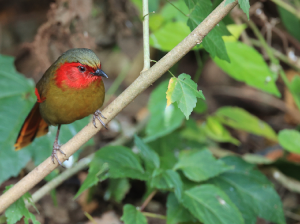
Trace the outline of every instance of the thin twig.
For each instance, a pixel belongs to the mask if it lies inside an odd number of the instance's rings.
[[[149,195],[143,203],[140,208],[140,211],[143,211],[148,204],[150,202],[157,192],[155,189],[150,195],[149,193]]]
[[[72,167],[66,170],[58,176],[53,179],[46,184],[38,190],[32,195],[32,198],[34,203],[38,201],[53,189],[54,189],[66,180],[77,173],[79,171],[84,169],[88,167],[89,163],[91,162],[95,154],[96,153],[92,153],[92,154],[84,158],[79,161]],[[131,130],[127,130],[119,137],[115,140],[109,143],[108,145],[123,145],[130,141],[134,135],[134,134],[138,133],[143,130],[147,123],[150,117],[146,117],[141,121],[133,128]],[[31,204],[27,204],[28,207]]]
[[[273,178],[287,189],[293,192],[300,193],[300,182],[298,180],[294,179],[291,178],[286,176],[281,172],[278,169],[274,168],[270,168],[266,171],[271,174]]]
[[[296,63],[292,63],[286,55],[279,51],[271,47],[271,50],[272,52],[275,56],[277,58],[283,62],[287,64],[297,71],[300,72],[300,68]],[[250,41],[254,46],[261,47],[261,45],[260,41],[259,41],[255,39],[250,39]]]
[[[94,224],[98,224],[97,223],[89,213],[85,212],[84,211],[85,216]]]
[[[296,8],[285,2],[281,0],[270,0],[272,1],[279,6],[283,8],[291,13],[296,17],[299,19],[300,19],[300,14],[299,10],[298,12]]]
[[[158,214],[146,212],[142,212],[143,215],[147,217],[156,218],[165,220],[168,218],[166,216]]]
[[[237,1],[230,3],[225,6],[225,1],[223,1],[208,17],[191,32],[188,36],[148,70],[144,72],[124,91],[111,103],[102,111],[103,116],[105,116],[104,123],[106,124],[114,118],[118,114],[142,92],[159,78],[193,48],[193,47],[202,42],[203,38],[237,5]],[[0,197],[0,213],[2,212],[25,193],[31,189],[56,168],[58,164],[53,164],[50,156],[48,158],[28,174]],[[66,156],[59,154],[58,155],[59,160],[63,162],[73,154],[84,144],[97,133],[101,130],[102,126],[97,119],[97,128],[95,128],[92,122],[91,122],[80,131],[71,139],[65,144],[61,146],[61,150],[65,152]]]
[[[294,101],[299,109],[300,109],[300,101],[292,89],[289,81],[284,71],[280,65],[278,61],[275,57],[270,47],[265,40],[257,27],[252,21],[248,21],[246,20],[247,23],[250,27],[256,36],[259,40],[262,46],[266,51],[273,65],[278,67],[278,72],[280,76],[284,83],[291,93],[293,97]]]
[[[149,37],[149,13],[148,4],[148,0],[143,0],[143,40],[144,58],[144,66],[142,72],[147,71],[150,67],[150,54]]]
[[[120,73],[114,81],[110,87],[106,92],[106,97],[105,101],[108,102],[110,101],[111,97],[115,94],[117,90],[120,86],[123,81],[126,77],[130,68],[131,64],[130,62],[127,62],[125,66],[123,68]]]

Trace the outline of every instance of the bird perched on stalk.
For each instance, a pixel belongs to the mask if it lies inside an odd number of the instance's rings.
[[[14,149],[19,150],[29,144],[37,137],[47,134],[49,125],[58,126],[57,132],[53,147],[52,156],[53,164],[55,158],[60,165],[62,165],[57,156],[57,150],[64,154],[58,143],[58,139],[60,128],[62,124],[68,124],[92,114],[93,114],[93,123],[96,129],[95,119],[98,119],[105,128],[105,125],[101,118],[105,118],[99,109],[103,104],[105,96],[105,88],[101,77],[109,78],[101,69],[100,61],[93,51],[83,48],[69,50],[62,54],[48,69],[36,85],[35,92],[37,101],[25,120],[17,138]]]

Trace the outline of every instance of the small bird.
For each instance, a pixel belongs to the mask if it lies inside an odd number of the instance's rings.
[[[66,155],[60,148],[58,140],[60,128],[62,124],[69,124],[75,121],[83,118],[93,113],[93,123],[96,129],[95,119],[98,119],[102,125],[106,128],[104,123],[101,118],[105,118],[99,109],[103,104],[105,96],[105,89],[102,77],[109,78],[101,69],[100,61],[93,51],[83,48],[78,48],[69,50],[62,54],[48,69],[36,85],[35,92],[37,101],[25,120],[17,138],[15,145],[15,150],[19,150],[28,145],[37,137],[47,134],[49,125],[58,126],[57,132],[53,147],[52,155],[51,157],[54,164],[54,157],[61,166],[62,164],[57,155],[57,150]]]

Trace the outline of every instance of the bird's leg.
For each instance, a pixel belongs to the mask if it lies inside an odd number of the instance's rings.
[[[97,127],[95,121],[96,117],[98,119],[103,126],[107,129],[107,128],[104,123],[101,119],[100,116],[105,119],[106,119],[102,114],[100,110],[96,110],[93,116],[93,123],[96,129]]]
[[[55,164],[54,159],[55,158],[59,164],[60,165],[62,166],[62,164],[60,160],[59,160],[57,155],[57,151],[59,151],[66,156],[66,154],[60,149],[61,145],[58,144],[58,139],[61,125],[58,125],[57,133],[56,136],[53,147],[52,155],[51,155],[53,163]]]

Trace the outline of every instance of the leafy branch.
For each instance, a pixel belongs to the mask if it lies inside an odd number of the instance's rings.
[[[141,73],[139,77],[121,94],[109,105],[103,110],[103,114],[106,118],[105,123],[109,122],[143,91],[147,88],[167,71],[172,66],[177,62],[195,46],[199,43],[201,43],[203,39],[228,13],[231,9],[237,5],[237,0],[225,6],[225,1],[223,1],[214,11],[205,18],[203,22],[199,25],[180,43],[152,67],[148,70]],[[0,212],[3,212],[5,209],[33,187],[56,168],[58,164],[53,164],[50,157],[49,157],[15,185],[0,197]],[[76,135],[65,144],[62,146],[62,150],[66,153],[66,157],[62,155],[58,156],[61,161],[64,161],[77,151],[80,147],[96,134],[101,128],[100,122],[96,130],[92,123],[90,123],[85,127]]]

